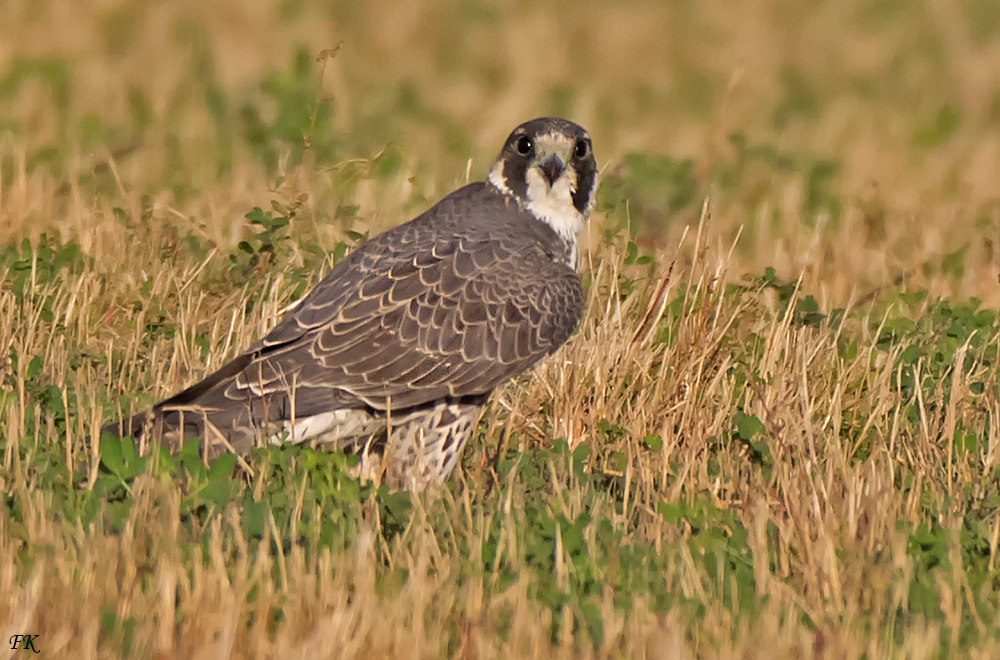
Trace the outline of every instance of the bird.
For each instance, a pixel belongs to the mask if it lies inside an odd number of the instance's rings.
[[[493,391],[502,383],[529,370],[562,346],[577,328],[584,310],[579,239],[594,206],[599,174],[589,133],[576,123],[557,117],[542,117],[520,124],[509,134],[485,181],[470,183],[444,197],[424,213],[361,243],[331,270],[274,328],[247,350],[199,382],[133,416],[104,426],[101,434],[157,441],[174,452],[186,441],[200,437],[203,453],[211,457],[229,451],[244,457],[256,444],[302,444],[380,456],[378,474],[392,489],[417,492],[441,486],[450,477]]]

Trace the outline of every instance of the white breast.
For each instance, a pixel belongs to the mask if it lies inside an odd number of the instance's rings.
[[[561,176],[550,189],[542,175],[534,168],[527,170],[527,198],[526,209],[540,220],[547,223],[566,244],[569,249],[568,265],[578,271],[580,267],[578,236],[585,224],[585,217],[574,206],[572,198],[573,191],[570,181],[570,176]]]

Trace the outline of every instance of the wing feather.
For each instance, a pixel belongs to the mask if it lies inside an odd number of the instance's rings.
[[[272,416],[289,407],[279,396],[294,387],[296,415],[307,416],[339,406],[363,405],[378,409],[411,407],[449,396],[481,395],[529,368],[567,341],[582,313],[583,293],[578,275],[547,248],[556,238],[550,229],[494,194],[482,199],[483,187],[473,192],[444,199],[430,218],[424,216],[367,242],[329,273],[304,301],[235,366],[223,367],[237,373],[200,387],[196,404],[221,411],[227,402],[243,402],[265,394],[278,397],[251,408]],[[460,238],[466,224],[487,212],[493,214],[473,238]]]

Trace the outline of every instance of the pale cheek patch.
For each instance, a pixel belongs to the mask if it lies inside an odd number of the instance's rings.
[[[503,174],[503,161],[498,161],[490,170],[488,177],[489,182],[496,188],[503,193],[508,195],[512,192],[506,184]]]

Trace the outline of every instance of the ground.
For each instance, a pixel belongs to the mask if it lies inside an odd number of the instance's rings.
[[[41,657],[64,658],[901,658],[1000,657],[1000,427],[1000,255],[1000,8],[991,0],[916,3],[888,0],[660,3],[392,1],[380,3],[242,0],[162,2],[10,0],[0,7],[0,640],[31,634]],[[414,215],[467,180],[482,179],[512,126],[545,113],[563,115],[589,128],[604,181],[585,243],[586,318],[566,347],[537,369],[498,390],[446,491],[416,498],[351,478],[353,458],[295,448],[257,450],[242,470],[231,456],[203,465],[194,446],[174,458],[95,436],[103,420],[141,408],[197,380],[250,344],[359,240]]]

